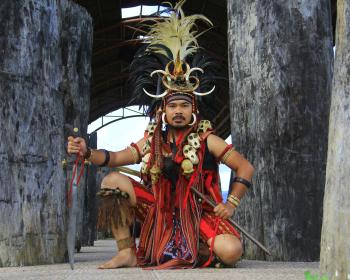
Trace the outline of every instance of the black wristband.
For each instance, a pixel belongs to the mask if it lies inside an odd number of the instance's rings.
[[[105,154],[105,158],[104,162],[100,165],[98,166],[102,167],[107,166],[110,160],[110,155],[109,151],[108,151],[104,149],[100,150],[103,151]]]
[[[249,181],[243,178],[239,177],[235,177],[233,180],[233,182],[237,182],[243,184],[248,188],[251,188],[252,187],[252,183]]]
[[[84,153],[84,158],[87,159],[89,159],[91,155],[91,148],[89,147],[87,147],[87,150],[85,154]]]

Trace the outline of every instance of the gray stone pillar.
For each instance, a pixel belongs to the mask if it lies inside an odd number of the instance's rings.
[[[65,174],[60,162],[66,157],[64,144],[70,127],[77,126],[83,133],[87,127],[89,102],[90,64],[92,45],[92,21],[87,12],[69,0],[54,1],[28,0],[1,0],[0,5],[0,177],[0,266],[14,266],[61,262],[65,260],[66,251],[67,201],[66,202],[67,187]]]
[[[233,143],[237,149],[251,161],[257,170],[253,180],[254,186],[243,200],[235,218],[272,251],[271,260],[296,261],[313,261],[319,258],[320,238],[322,215],[322,202],[324,190],[328,123],[333,55],[332,50],[330,4],[327,0],[304,1],[289,0],[281,1],[232,1],[228,2],[228,33],[231,118]],[[262,252],[251,242],[245,242],[245,258],[264,259]]]
[[[321,271],[328,274],[331,279],[350,279],[350,42],[350,0],[337,0],[336,48],[332,94],[332,99],[330,115],[328,154],[325,195],[324,198],[324,209],[321,245]]]

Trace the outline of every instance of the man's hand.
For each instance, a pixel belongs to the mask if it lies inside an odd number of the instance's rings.
[[[73,136],[69,136],[68,139],[67,151],[69,155],[78,153],[82,156],[86,155],[87,149],[86,143],[84,139],[79,137],[74,138]]]
[[[221,218],[226,219],[230,218],[234,213],[235,209],[236,208],[232,206],[228,203],[224,204],[223,203],[219,203],[214,209],[214,211],[215,215]]]

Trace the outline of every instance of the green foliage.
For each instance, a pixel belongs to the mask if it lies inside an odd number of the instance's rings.
[[[304,274],[305,276],[305,280],[329,280],[329,278],[325,275],[320,277],[318,274],[313,275],[308,271],[307,270]]]

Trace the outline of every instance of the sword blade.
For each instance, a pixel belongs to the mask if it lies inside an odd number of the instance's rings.
[[[69,220],[68,229],[67,240],[68,254],[70,266],[73,271],[74,267],[74,257],[75,249],[76,229],[77,208],[77,183],[76,185],[77,177],[77,173],[74,179],[72,189],[71,206],[69,212]]]

